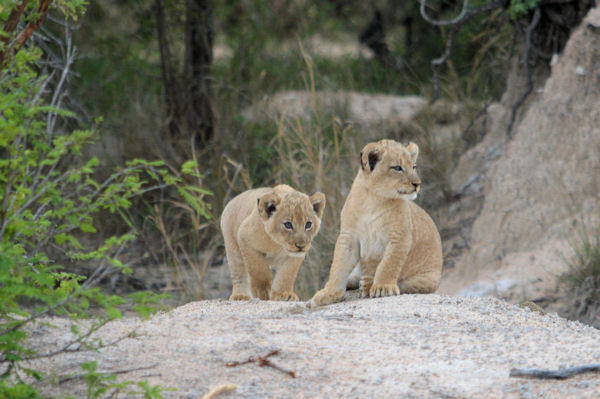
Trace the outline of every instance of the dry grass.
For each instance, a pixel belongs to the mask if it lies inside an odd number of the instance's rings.
[[[567,261],[569,267],[569,271],[563,274],[560,278],[564,288],[565,297],[567,308],[565,316],[594,326],[600,329],[600,231],[596,231],[592,234],[585,230],[580,235],[578,242],[573,245],[574,253],[573,257]]]
[[[267,121],[248,128],[261,130],[264,149],[268,152],[267,162],[257,163],[251,146],[257,146],[256,139],[241,131],[224,136],[218,153],[213,153],[208,157],[212,160],[205,178],[196,184],[211,190],[213,195],[204,199],[211,204],[211,220],[205,221],[186,203],[172,203],[162,209],[155,209],[150,220],[160,234],[161,245],[156,247],[157,257],[161,251],[168,254],[165,260],[170,268],[171,289],[180,293],[180,301],[206,298],[203,281],[212,262],[224,256],[224,248],[219,225],[219,217],[226,203],[238,194],[250,188],[284,183],[306,193],[321,191],[327,196],[327,204],[321,229],[298,275],[296,290],[301,299],[309,299],[326,281],[336,239],[339,232],[340,213],[359,166],[358,156],[365,143],[387,137],[403,142],[416,141],[421,149],[420,169],[424,183],[423,198],[417,201],[430,212],[450,197],[447,186],[447,179],[460,153],[467,147],[460,138],[441,142],[436,135],[435,126],[457,122],[456,115],[444,108],[428,109],[419,115],[409,125],[384,128],[372,131],[356,130],[353,125],[346,122],[343,105],[329,109],[318,103],[316,91],[312,87],[313,100],[310,119],[291,116],[273,116]],[[468,113],[458,117],[466,124]]]
[[[309,118],[301,118],[291,115],[268,115],[263,122],[246,122],[239,117],[241,105],[234,105],[228,94],[219,100],[227,111],[220,116],[221,130],[216,145],[198,158],[209,160],[204,166],[206,175],[198,184],[209,189],[214,194],[206,199],[211,205],[212,220],[203,223],[189,206],[177,204],[169,209],[157,210],[151,220],[160,233],[162,248],[169,254],[167,262],[171,267],[173,284],[191,300],[206,297],[201,283],[212,260],[224,256],[224,248],[219,225],[219,217],[226,203],[238,194],[250,188],[284,183],[306,193],[320,191],[326,194],[327,204],[321,228],[297,278],[296,291],[302,299],[308,299],[323,285],[327,277],[335,243],[339,230],[339,216],[349,189],[359,167],[358,155],[366,143],[383,138],[391,138],[401,142],[414,141],[420,146],[420,169],[424,183],[423,199],[418,202],[430,212],[450,197],[446,182],[459,156],[469,145],[461,137],[441,140],[436,128],[454,124],[466,126],[475,112],[470,109],[460,109],[441,103],[425,109],[406,125],[356,126],[347,122],[346,104],[322,104],[315,87],[315,76],[310,58],[304,54],[306,66],[305,85],[312,98]]]

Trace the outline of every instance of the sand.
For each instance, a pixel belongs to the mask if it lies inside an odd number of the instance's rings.
[[[304,304],[252,300],[247,302],[212,300],[189,303],[166,313],[157,314],[146,322],[132,317],[113,322],[100,331],[99,337],[106,343],[124,337],[135,329],[136,337],[123,339],[97,352],[89,351],[70,353],[39,361],[35,365],[59,377],[80,372],[79,366],[83,361],[96,360],[100,371],[114,371],[145,368],[117,375],[120,380],[144,379],[152,384],[177,389],[163,392],[164,398],[200,398],[213,388],[222,384],[235,384],[236,391],[217,395],[223,398],[360,398],[383,397],[424,398],[593,398],[600,397],[600,377],[596,374],[588,373],[565,380],[537,380],[509,377],[510,368],[560,368],[600,362],[600,331],[580,323],[566,320],[554,314],[543,314],[492,298],[427,295],[406,295],[375,299],[359,299],[348,293],[344,302],[309,310]],[[49,319],[57,328],[38,327],[32,336],[40,351],[67,342],[70,336],[67,320]],[[83,397],[85,386],[80,378],[47,389],[47,395],[74,393],[76,397]],[[279,369],[254,362],[227,367],[228,362],[241,362],[266,355],[278,351],[267,359]]]

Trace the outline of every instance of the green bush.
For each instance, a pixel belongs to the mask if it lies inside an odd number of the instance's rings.
[[[39,397],[37,381],[45,377],[38,371],[23,366],[25,360],[54,356],[75,344],[81,350],[96,350],[103,344],[90,340],[91,334],[111,321],[121,317],[124,309],[135,310],[141,317],[147,317],[159,307],[164,296],[148,292],[137,292],[126,297],[106,294],[96,286],[106,272],[116,269],[131,274],[131,269],[120,261],[119,255],[136,237],[138,230],[135,221],[127,216],[135,200],[147,192],[161,190],[164,196],[175,194],[203,217],[210,217],[202,198],[209,192],[184,183],[182,178],[170,172],[161,161],[150,162],[137,159],[114,171],[105,179],[97,180],[98,159],[83,159],[82,149],[95,138],[95,129],[56,134],[48,125],[49,117],[71,118],[72,113],[50,106],[45,102],[44,88],[48,81],[45,76],[38,76],[40,51],[33,47],[17,51],[0,73],[0,358],[0,397],[12,398]],[[28,340],[28,326],[51,314],[72,319],[73,341],[61,348],[47,348],[45,353],[36,353]],[[120,392],[133,383],[115,383],[110,374],[99,373],[89,364],[84,364],[84,379],[88,385],[88,397],[99,397],[103,394]],[[96,232],[98,219],[110,214],[126,228],[125,233],[104,237]],[[149,397],[160,397],[161,388],[139,383],[140,392],[128,392]],[[83,263],[94,268],[88,277],[67,271],[67,266]],[[192,163],[183,164],[182,173],[198,177]]]

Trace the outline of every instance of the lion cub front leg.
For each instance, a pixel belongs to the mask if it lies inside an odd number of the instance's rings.
[[[272,275],[265,255],[251,247],[242,244],[240,247],[248,273],[250,289],[252,293],[253,297],[263,300],[269,300],[272,282]]]
[[[276,273],[273,282],[271,293],[271,300],[288,301],[298,301],[299,299],[298,295],[294,292],[294,284],[300,267],[304,259],[304,257],[293,258],[295,257],[289,257],[284,263],[277,267]]]
[[[399,295],[400,291],[397,282],[400,273],[406,261],[410,246],[410,242],[395,242],[388,244],[381,260],[376,269],[372,285],[369,290],[369,297],[382,297],[395,295]]]
[[[341,232],[337,239],[334,251],[333,259],[328,280],[324,288],[317,292],[309,302],[309,306],[321,306],[330,304],[339,300],[345,292],[348,278],[352,270],[359,260],[359,244],[351,233]]]

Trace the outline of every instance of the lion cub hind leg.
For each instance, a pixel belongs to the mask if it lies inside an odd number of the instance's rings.
[[[405,294],[428,293],[432,293],[436,291],[440,283],[441,273],[436,271],[437,272],[433,272],[421,274],[416,274],[398,282],[399,288],[401,293]]]
[[[368,298],[370,295],[370,291],[374,281],[374,277],[379,261],[373,258],[368,259],[361,259],[360,264],[360,273],[361,275],[359,283],[360,295],[363,298]]]

